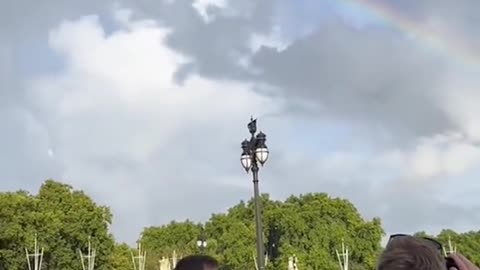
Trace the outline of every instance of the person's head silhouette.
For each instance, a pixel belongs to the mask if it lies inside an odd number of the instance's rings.
[[[392,235],[385,249],[379,259],[377,270],[446,270],[446,262],[442,254],[442,245],[433,239],[425,238],[421,238],[405,235]]]
[[[217,270],[218,268],[218,264],[217,260],[212,257],[204,255],[192,255],[183,258],[177,263],[174,270]]]

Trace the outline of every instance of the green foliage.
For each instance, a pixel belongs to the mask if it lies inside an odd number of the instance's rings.
[[[309,194],[297,197],[292,196],[284,202],[273,201],[266,195],[262,196],[265,249],[270,252],[268,269],[286,269],[289,257],[293,255],[298,256],[300,269],[310,270],[338,268],[335,250],[340,249],[341,239],[345,239],[345,244],[349,246],[352,251],[351,260],[356,269],[374,269],[376,259],[381,248],[380,243],[383,232],[379,219],[365,221],[354,206],[346,200],[329,198],[326,194]],[[253,201],[242,202],[232,207],[224,214],[214,214],[205,225],[205,230],[208,237],[208,246],[207,253],[214,256],[220,260],[226,269],[254,269],[255,239],[254,207]],[[188,221],[181,223],[173,223],[160,227],[154,227],[146,228],[142,234],[141,240],[144,246],[149,249],[154,256],[167,256],[174,250],[181,254],[186,255],[198,252],[195,242],[201,233],[201,226]],[[155,269],[152,263],[148,269]],[[157,257],[152,261],[159,261]]]
[[[456,246],[457,251],[465,256],[470,260],[476,265],[480,265],[480,255],[478,251],[480,248],[480,231],[473,231],[462,233],[458,233],[454,231],[449,229],[445,229],[440,232],[437,236],[428,235],[424,232],[417,233],[414,235],[423,236],[427,236],[432,237],[436,239],[441,242],[446,250],[449,250],[449,240],[451,241],[452,247]]]
[[[133,265],[132,258],[131,260],[131,255],[133,251],[127,244],[117,244],[114,248],[113,252],[110,258],[112,270],[131,270]]]
[[[174,251],[178,253],[178,256],[182,256],[196,253],[197,250],[196,243],[201,233],[201,226],[192,222],[187,220],[188,221],[177,223],[179,222],[171,222],[170,224],[159,227],[153,227],[145,228],[141,235],[141,239],[142,247],[148,252],[146,266],[147,269],[157,269],[159,264],[159,260],[164,257],[171,257]]]
[[[298,197],[292,196],[283,203],[277,203],[275,208],[265,213],[267,228],[277,227],[280,231],[280,256],[274,263],[277,269],[284,268],[289,256],[295,254],[299,260],[299,268],[304,269],[332,269],[338,265],[334,250],[340,249],[340,241],[344,238],[345,244],[352,250],[351,262],[366,269],[373,269],[383,233],[379,220],[364,221],[354,206],[346,200],[333,199],[324,194],[308,194]]]
[[[115,244],[112,236],[108,231],[112,216],[108,208],[97,204],[82,191],[74,190],[71,186],[48,180],[41,187],[37,195],[32,195],[24,191],[0,193],[0,265],[0,269],[26,269],[25,248],[32,250],[36,234],[40,247],[44,248],[44,269],[53,270],[68,270],[81,269],[79,251],[86,253],[89,237],[97,251],[96,270],[123,270],[132,269],[132,261],[131,254],[137,252],[125,244]],[[335,250],[340,248],[342,238],[350,250],[350,268],[357,270],[371,270],[375,268],[376,259],[381,251],[380,243],[383,232],[379,218],[365,220],[358,212],[354,205],[345,199],[332,198],[322,193],[317,193],[290,197],[284,201],[275,201],[262,194],[261,201],[263,211],[262,220],[264,227],[264,245],[268,254],[267,270],[287,269],[288,257],[295,255],[299,261],[299,268],[303,270],[336,269],[338,265]],[[222,264],[221,269],[237,270],[255,269],[254,260],[256,249],[254,202],[251,200],[247,202],[242,201],[229,209],[226,213],[215,214],[203,225],[188,220],[184,222],[173,222],[162,226],[145,228],[141,234],[140,241],[147,252],[147,270],[158,269],[159,260],[163,257],[171,257],[174,250],[179,257],[200,252],[196,243],[203,232],[207,238],[208,245],[205,252],[217,258]],[[443,230],[436,237],[448,249],[449,238],[457,249],[474,263],[480,266],[480,231],[460,233],[450,230]],[[415,236],[430,236],[425,232],[417,232]]]
[[[24,269],[26,265],[25,248],[32,250],[35,237],[38,234],[38,243],[44,250],[43,264],[46,269],[57,270],[68,270],[81,269],[79,251],[86,252],[89,237],[91,236],[92,245],[97,249],[96,270],[110,269],[110,258],[114,244],[113,238],[108,231],[108,226],[111,222],[111,215],[109,209],[95,204],[91,199],[82,192],[74,190],[69,186],[48,179],[41,187],[37,196],[34,196],[22,191],[14,193],[0,193],[0,248],[0,269]]]

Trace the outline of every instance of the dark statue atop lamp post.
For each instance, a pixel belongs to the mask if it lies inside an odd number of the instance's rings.
[[[266,141],[266,135],[261,132],[257,133],[256,119],[252,119],[248,125],[248,129],[251,135],[250,140],[244,140],[241,145],[242,149],[241,159],[241,163],[247,173],[251,170],[253,175],[254,193],[255,214],[256,228],[257,263],[257,270],[265,270],[265,257],[263,241],[263,233],[261,213],[261,201],[259,191],[259,181],[258,177],[259,165],[263,166],[267,160],[269,155],[269,151],[265,143]]]

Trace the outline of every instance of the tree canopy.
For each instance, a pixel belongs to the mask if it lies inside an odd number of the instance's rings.
[[[68,185],[48,179],[40,188],[36,196],[24,191],[0,193],[0,269],[26,269],[26,259],[25,248],[33,251],[34,238],[37,237],[40,248],[44,248],[43,269],[52,270],[65,270],[82,269],[79,252],[86,253],[89,240],[96,251],[95,269],[102,270],[112,269],[121,270],[133,269],[131,254],[136,251],[126,244],[116,244],[109,230],[112,218],[109,208],[97,204],[83,192]],[[323,193],[312,193],[298,196],[292,196],[283,201],[272,200],[268,195],[262,195],[261,200],[263,208],[264,244],[268,259],[267,269],[286,269],[289,257],[295,255],[299,260],[299,268],[303,270],[334,269],[339,267],[335,251],[340,250],[342,241],[350,248],[350,268],[356,270],[367,270],[374,269],[377,258],[381,251],[381,239],[384,234],[379,217],[367,220],[361,216],[353,204],[344,199],[330,197]],[[145,228],[140,234],[139,241],[147,252],[146,270],[158,269],[160,258],[171,257],[174,251],[179,257],[198,253],[197,241],[201,236],[205,236],[208,244],[204,252],[217,258],[224,269],[237,270],[254,269],[255,247],[255,238],[254,205],[252,200],[247,202],[241,201],[224,213],[214,214],[203,225],[189,220]],[[447,247],[450,239],[460,252],[479,265],[480,231],[460,233],[450,230],[443,230],[435,237]],[[424,232],[417,232],[416,236],[429,236]]]
[[[346,200],[331,198],[327,195],[323,194],[308,194],[297,197],[293,196],[282,202],[270,200],[267,195],[262,196],[265,246],[269,259],[268,265],[270,269],[286,269],[289,256],[296,255],[299,260],[299,267],[306,270],[315,269],[331,269],[338,266],[335,250],[340,249],[342,238],[351,249],[351,262],[355,265],[355,269],[374,269],[375,260],[380,250],[380,243],[383,232],[379,219],[364,220],[353,205]],[[253,201],[239,203],[223,214],[214,214],[205,225],[205,232],[208,238],[207,253],[216,257],[229,269],[254,269],[255,243],[255,229]],[[180,223],[176,222],[159,227],[149,227],[144,230],[141,237],[141,241],[148,250],[152,250],[158,256],[168,256],[173,250],[177,250],[180,254],[189,254],[198,252],[195,243],[202,231],[202,225],[187,221]]]
[[[44,269],[55,270],[74,270],[81,269],[79,252],[86,253],[89,239],[91,239],[92,246],[96,248],[96,265],[98,270],[110,269],[110,259],[114,246],[114,240],[107,227],[111,223],[112,215],[107,207],[99,206],[85,194],[81,191],[74,190],[71,186],[48,180],[41,186],[37,195],[32,195],[24,191],[0,193],[0,243],[0,269],[24,269],[27,264],[25,251],[27,247],[32,253],[35,235],[38,239],[39,247],[44,249],[43,261]]]
[[[471,231],[462,233],[458,233],[452,230],[448,229],[444,229],[437,235],[430,235],[424,232],[418,232],[414,235],[419,236],[430,237],[434,238],[443,244],[444,248],[448,252],[450,248],[449,244],[451,244],[451,248],[456,250],[465,256],[470,260],[476,265],[480,265],[480,255],[478,251],[480,250],[480,231]]]

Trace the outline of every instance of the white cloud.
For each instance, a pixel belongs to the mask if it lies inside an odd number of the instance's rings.
[[[289,41],[284,38],[280,27],[276,25],[268,35],[255,33],[252,34],[250,42],[250,49],[255,53],[263,46],[274,48],[281,51],[288,47],[291,41]]]
[[[208,8],[211,7],[224,8],[227,4],[225,0],[195,0],[192,5],[198,12],[201,15],[205,22],[210,22],[216,18],[214,17],[209,15],[207,11]]]
[[[407,172],[410,178],[415,179],[430,179],[436,177],[455,176],[459,176],[480,165],[480,149],[469,141],[462,135],[458,133],[453,133],[449,134],[443,134],[420,140],[417,146],[410,152],[405,152],[405,157],[407,161],[408,167],[411,171]]]
[[[239,149],[230,147],[241,141],[245,123],[251,114],[260,115],[276,109],[276,105],[269,100],[251,91],[249,85],[227,81],[219,82],[193,77],[180,87],[172,82],[173,73],[184,58],[169,50],[163,43],[167,29],[162,28],[149,21],[129,21],[128,28],[106,35],[96,16],[89,16],[73,21],[65,22],[51,32],[50,43],[53,49],[62,53],[66,60],[66,69],[60,73],[42,76],[32,83],[30,95],[48,123],[53,139],[56,158],[62,161],[64,167],[62,178],[90,192],[102,202],[112,206],[115,216],[114,231],[131,242],[137,236],[141,227],[153,222],[157,224],[175,218],[175,212],[193,214],[193,209],[172,209],[166,197],[176,195],[179,199],[192,177],[210,187],[229,186],[234,189],[240,188],[233,175],[216,170],[216,164],[202,165],[212,159],[220,163],[227,156],[229,163],[237,161]],[[192,169],[188,176],[183,173],[184,168]],[[225,207],[230,201],[223,204],[219,201],[217,207]],[[196,145],[196,150],[189,150],[189,145]],[[205,210],[205,215],[218,209]],[[201,147],[202,141],[211,146]],[[193,189],[200,192],[202,187]]]
[[[419,139],[410,149],[406,147],[401,149],[389,148],[369,153],[355,150],[344,152],[337,151],[319,160],[317,166],[321,169],[322,173],[337,177],[339,182],[345,179],[344,182],[351,181],[352,176],[367,170],[370,180],[380,179],[381,181],[396,180],[417,183],[419,182],[445,178],[451,176],[459,177],[480,166],[480,148],[468,140],[466,137],[459,133],[450,133],[448,134],[441,134],[431,137]]]

